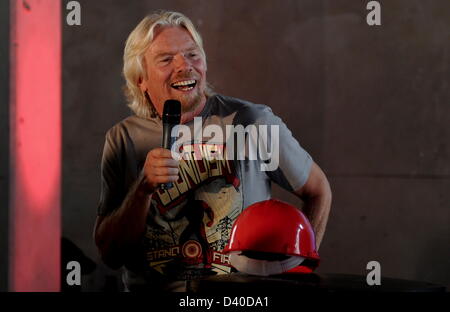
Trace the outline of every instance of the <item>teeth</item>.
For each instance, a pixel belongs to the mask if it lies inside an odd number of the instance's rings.
[[[187,91],[193,89],[193,87],[184,87],[180,88],[180,90]]]
[[[186,81],[182,81],[174,83],[171,85],[175,87],[188,85],[196,83],[195,82],[195,80],[188,80]]]

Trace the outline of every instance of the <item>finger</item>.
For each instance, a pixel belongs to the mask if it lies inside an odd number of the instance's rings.
[[[171,150],[162,148],[156,148],[152,150],[148,153],[151,154],[153,157],[158,158],[169,158],[173,159]]]
[[[178,168],[162,167],[155,167],[153,170],[153,174],[156,176],[178,176],[179,171]]]
[[[178,168],[179,164],[179,161],[171,159],[165,158],[157,158],[149,160],[150,165],[155,168],[161,167],[165,167]]]
[[[154,181],[159,184],[164,183],[172,182],[176,182],[179,178],[178,176],[168,175],[164,176],[156,176],[154,177]]]

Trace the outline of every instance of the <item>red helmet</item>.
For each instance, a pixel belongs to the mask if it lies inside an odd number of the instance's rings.
[[[270,199],[253,204],[246,208],[238,217],[233,225],[230,239],[223,253],[230,253],[230,263],[239,271],[251,274],[262,275],[280,274],[284,272],[293,273],[310,273],[318,266],[320,259],[316,249],[315,236],[309,221],[301,211],[294,206],[278,200]]]

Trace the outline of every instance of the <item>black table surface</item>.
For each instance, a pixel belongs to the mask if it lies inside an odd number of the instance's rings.
[[[446,292],[445,286],[430,283],[421,281],[415,281],[392,278],[381,277],[381,285],[377,285],[369,286],[366,281],[366,276],[362,275],[340,274],[283,274],[265,277],[245,274],[241,273],[237,273],[229,275],[218,275],[196,280],[190,282],[189,291],[197,293],[217,293],[224,292],[247,293],[252,292],[256,293],[277,291],[276,292],[290,291],[329,292],[355,291],[362,292]]]

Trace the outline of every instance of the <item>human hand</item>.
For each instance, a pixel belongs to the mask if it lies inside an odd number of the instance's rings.
[[[144,176],[146,181],[147,191],[151,193],[155,191],[155,189],[159,187],[160,184],[166,183],[173,182],[177,181],[179,177],[178,175],[179,171],[178,167],[179,163],[179,160],[175,160],[172,156],[172,152],[170,150],[162,148],[155,148],[148,152],[144,166],[143,170]]]

